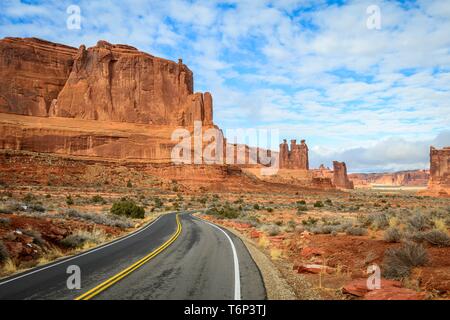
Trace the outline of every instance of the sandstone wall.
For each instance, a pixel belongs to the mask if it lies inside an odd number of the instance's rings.
[[[56,99],[63,88],[68,78],[72,68],[73,62],[73,58],[78,51],[74,48],[70,47],[32,38],[27,39],[13,38],[6,38],[0,41],[0,112],[28,115],[43,116],[47,116],[53,100]]]
[[[213,125],[213,103],[211,93],[193,93],[193,74],[180,60],[178,63],[153,56],[126,45],[113,45],[101,40],[96,46],[87,49],[83,45],[78,49],[33,38],[6,38],[0,41],[0,112],[46,117],[65,117],[82,119],[165,125],[191,126],[196,119],[208,125]]]

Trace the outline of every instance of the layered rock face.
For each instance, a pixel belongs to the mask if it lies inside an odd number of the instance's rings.
[[[355,186],[364,188],[365,187],[370,187],[375,184],[391,186],[396,186],[419,187],[428,185],[429,175],[429,170],[411,170],[409,171],[403,171],[391,173],[378,173],[360,174],[362,173],[354,174],[350,174],[349,179],[353,182]]]
[[[12,38],[6,38],[0,41],[0,112],[25,115],[42,116],[47,116],[52,103],[56,99],[66,83],[72,69],[73,59],[77,52],[75,48],[70,47],[32,38],[28,39]]]
[[[195,121],[202,121],[206,125],[213,125],[213,105],[211,93],[193,93],[193,74],[181,61],[177,63],[143,53],[132,47],[124,45],[113,45],[101,40],[95,47],[87,49],[83,46],[78,49],[37,39],[6,38],[0,41],[0,112],[43,117],[62,117],[95,120],[162,125],[171,125],[190,126]]]
[[[0,43],[0,149],[53,153],[65,155],[115,159],[138,159],[155,162],[171,162],[171,149],[176,143],[171,140],[171,135],[179,126],[189,128],[197,121],[201,121],[206,128],[213,126],[213,100],[210,93],[193,93],[193,73],[180,61],[174,62],[149,55],[129,46],[110,44],[101,40],[95,47],[87,49],[83,45],[78,49],[33,38],[4,38]]]
[[[346,189],[353,189],[354,187],[353,183],[349,180],[347,173],[347,168],[345,163],[343,162],[333,161],[333,182],[336,187]]]
[[[431,146],[430,151],[430,178],[428,188],[430,192],[436,193],[440,195],[450,195],[450,147],[446,147],[442,149],[437,149]]]
[[[113,121],[150,124],[190,126],[196,120],[205,122],[205,124],[212,124],[212,98],[210,94],[193,93],[193,73],[183,64],[181,60],[177,63],[149,55],[129,46],[114,45],[101,41],[95,47],[87,49],[82,45],[74,59],[72,71],[64,87],[50,110],[50,116],[78,118],[92,120]]]
[[[279,161],[279,165],[280,169],[292,169],[309,170],[309,157],[308,152],[309,150],[304,139],[303,141],[302,139],[301,144],[297,144],[296,140],[291,140],[290,149],[285,139],[281,145],[280,143]]]

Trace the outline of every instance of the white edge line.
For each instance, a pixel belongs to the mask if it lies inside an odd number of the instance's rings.
[[[54,263],[33,271],[17,276],[13,278],[0,283],[0,287],[1,286],[8,283],[28,276],[42,271],[62,264],[73,260],[92,253],[101,250],[118,243],[137,235],[141,233],[146,230],[160,219],[162,215],[155,220],[150,223],[145,227],[139,230],[121,238],[115,240],[109,243],[74,256],[63,260],[59,262]]]
[[[234,244],[232,240],[228,234],[222,229],[214,224],[204,220],[200,219],[202,221],[216,228],[225,234],[231,245],[232,250],[233,254],[234,264],[234,276],[235,280],[234,287],[234,300],[241,300],[241,291],[240,278],[239,263],[236,249]]]

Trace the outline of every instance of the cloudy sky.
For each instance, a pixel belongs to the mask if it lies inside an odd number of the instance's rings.
[[[359,1],[261,0],[236,1],[134,0],[125,1],[59,0],[34,1],[0,0],[0,36],[38,37],[79,47],[81,43],[91,46],[101,39],[114,43],[127,43],[152,54],[175,60],[181,57],[195,73],[195,91],[212,91],[215,104],[215,122],[222,128],[274,128],[280,130],[280,138],[307,139],[311,152],[311,161],[314,166],[324,163],[329,166],[332,160],[345,160],[352,172],[388,171],[428,167],[429,144],[450,146],[450,0]],[[77,4],[81,10],[81,30],[67,29],[67,7]],[[379,7],[381,28],[368,27],[367,21],[376,21],[372,5]]]

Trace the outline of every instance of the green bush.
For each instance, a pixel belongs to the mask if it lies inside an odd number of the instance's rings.
[[[164,203],[163,202],[160,198],[156,197],[154,200],[154,204],[156,208],[160,208],[163,207]]]
[[[256,210],[260,210],[260,205],[258,204],[254,204],[253,208]]]
[[[214,215],[218,216],[220,218],[225,219],[235,219],[239,217],[240,215],[240,210],[227,204],[220,208],[218,208],[215,206],[208,210],[206,214]]]
[[[316,224],[319,220],[315,218],[310,217],[309,216],[307,220],[302,220],[302,225],[307,226],[311,226],[316,225]]]
[[[99,203],[102,204],[106,204],[106,200],[105,202],[104,198],[99,195],[96,195],[91,198],[92,203],[99,204]]]
[[[6,262],[9,258],[9,253],[2,241],[0,239],[0,265],[1,265]]]
[[[144,218],[145,214],[145,212],[144,208],[140,207],[141,206],[136,205],[134,201],[126,199],[122,199],[119,201],[114,203],[110,211],[112,214],[116,215],[123,216],[140,219]]]
[[[314,207],[316,208],[320,208],[325,206],[324,205],[321,201],[317,201],[314,203]]]
[[[298,203],[296,204],[301,205],[305,205],[306,207],[306,203],[307,204],[305,200],[301,200],[296,202]]]
[[[401,240],[402,236],[400,232],[397,228],[393,227],[389,228],[384,232],[384,239],[386,242],[393,243],[399,242]]]
[[[66,204],[69,205],[69,206],[74,204],[74,201],[70,195],[66,197]]]
[[[428,261],[428,257],[426,249],[422,245],[412,242],[407,242],[401,247],[397,248],[393,248],[386,250],[384,257],[383,264],[383,274],[386,278],[395,279],[401,279],[409,276],[410,272],[413,267],[421,266],[425,265]]]
[[[130,188],[134,187],[133,186],[131,181],[129,180],[127,183],[127,187]]]
[[[305,214],[308,209],[306,205],[299,205],[297,208],[297,215],[301,215]]]

